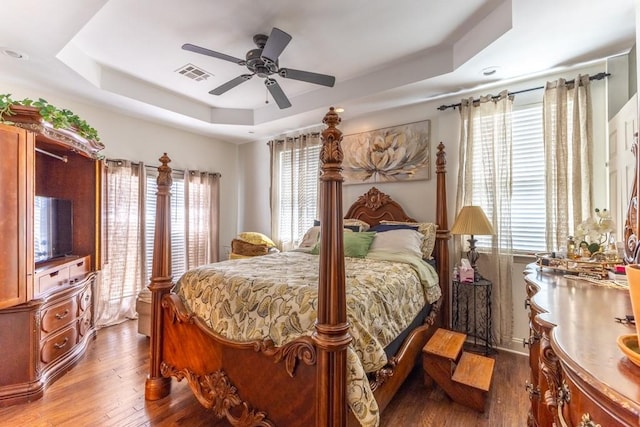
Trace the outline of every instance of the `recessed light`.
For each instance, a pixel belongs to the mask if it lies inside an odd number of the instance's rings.
[[[337,107],[336,109],[335,107],[335,112],[340,113],[344,112],[345,110],[345,109],[341,107]]]
[[[12,58],[22,60],[26,60],[29,58],[26,54],[11,48],[3,47],[0,50],[3,54]]]
[[[491,76],[497,73],[499,67],[495,66],[491,66],[491,67],[484,68],[481,73],[485,76]]]

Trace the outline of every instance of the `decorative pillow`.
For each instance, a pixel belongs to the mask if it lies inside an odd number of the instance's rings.
[[[418,231],[418,226],[409,225],[405,224],[385,224],[381,223],[376,225],[369,228],[369,231],[375,231],[379,233],[382,232],[397,230],[403,229],[407,229],[411,230]]]
[[[410,229],[397,229],[384,232],[377,233],[375,238],[369,250],[369,254],[388,253],[400,254],[407,253],[422,259],[422,247],[424,236],[418,231]]]
[[[370,225],[364,221],[356,219],[343,219],[343,227],[352,231],[357,232],[367,231],[369,229]],[[314,226],[320,226],[320,220],[314,220]]]
[[[435,246],[436,235],[437,225],[433,223],[424,223],[408,222],[390,221],[384,220],[380,222],[383,224],[401,224],[413,226],[417,226],[419,231],[424,237],[422,244],[422,257],[425,259],[431,259],[432,257],[433,250]]]
[[[344,255],[347,257],[355,257],[362,258],[366,256],[376,235],[376,232],[361,232],[355,233],[349,232],[343,234]],[[318,242],[311,252],[313,254],[319,254],[320,248],[320,242]]]
[[[309,228],[303,237],[298,247],[299,248],[313,248],[319,240],[320,234],[320,226],[314,226]]]
[[[241,232],[237,237],[238,239],[252,244],[259,245],[265,245],[268,247],[275,247],[276,245],[270,238],[263,234],[258,232]]]
[[[243,240],[236,239],[232,239],[231,246],[232,252],[238,255],[253,256],[266,255],[269,251],[269,247],[264,244],[254,244],[247,242]]]
[[[355,227],[359,227],[359,230],[353,230],[356,231],[363,232],[369,230],[370,226],[371,225],[366,222],[358,219],[354,219],[350,218],[348,219],[344,219],[343,221],[344,227],[348,228]]]

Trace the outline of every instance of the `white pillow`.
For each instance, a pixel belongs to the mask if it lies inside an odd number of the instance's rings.
[[[393,230],[377,233],[369,250],[369,254],[374,254],[395,253],[393,254],[407,253],[415,256],[421,259],[422,255],[421,247],[424,237],[420,232],[409,229],[402,229],[398,230]]]
[[[432,255],[435,245],[436,237],[437,225],[433,223],[426,223],[404,222],[382,220],[381,223],[384,224],[404,224],[409,225],[418,226],[418,230],[424,237],[421,250],[422,252],[422,258],[426,260],[432,259]]]

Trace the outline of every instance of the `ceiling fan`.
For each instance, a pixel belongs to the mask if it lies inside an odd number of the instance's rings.
[[[334,87],[335,77],[327,75],[287,68],[280,68],[278,58],[292,38],[288,33],[274,27],[269,36],[262,34],[257,34],[252,38],[257,48],[247,51],[245,60],[187,43],[183,45],[181,49],[236,63],[242,66],[246,66],[251,73],[241,75],[208,92],[214,95],[221,95],[256,75],[265,79],[264,83],[280,109],[288,108],[292,105],[276,80],[270,76],[277,74],[281,77],[312,83],[329,87]]]

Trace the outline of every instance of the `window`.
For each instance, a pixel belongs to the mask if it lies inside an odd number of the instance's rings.
[[[279,235],[282,241],[298,242],[317,218],[319,165],[320,145],[304,149],[296,149],[280,153],[280,163],[281,167],[279,172],[281,193],[280,198],[280,218]]]
[[[150,283],[156,218],[157,168],[149,167],[123,160],[109,160],[107,171],[107,194],[105,212],[108,261],[105,266],[96,299],[96,324],[100,326],[110,325],[135,316],[135,301],[137,296]],[[172,274],[175,281],[189,268],[216,261],[218,254],[219,174],[174,171],[171,192],[171,234]],[[191,197],[186,197],[187,188]],[[198,192],[202,193],[203,197],[197,197]],[[195,175],[200,179],[191,179]]]
[[[172,273],[175,281],[186,271],[186,241],[185,218],[185,182],[183,173],[174,173],[172,175],[173,180],[171,190],[171,239]],[[147,167],[145,201],[145,218],[144,222],[145,234],[145,253],[146,275],[147,284],[151,279],[154,239],[156,210],[157,176],[157,169],[152,167]]]
[[[304,234],[317,218],[318,212],[318,181],[320,166],[320,153],[321,149],[320,136],[317,132],[297,136],[269,142],[271,153],[271,215],[272,219],[271,228],[272,238],[281,250],[289,250],[295,248]]]
[[[542,121],[542,104],[538,103],[517,109],[512,112],[512,197],[511,216],[512,242],[514,252],[533,252],[545,250],[545,214],[543,126]],[[488,196],[480,184],[484,179],[476,179],[473,188],[473,204],[482,205],[488,217],[491,217],[490,204],[486,202]],[[479,177],[488,172],[482,166],[480,138],[474,140],[473,163],[474,173]],[[490,247],[490,236],[477,236],[478,242],[478,247]],[[474,135],[480,135],[477,130]]]
[[[536,103],[512,110],[512,194],[511,217],[512,243],[514,252],[521,253],[541,252],[546,250],[545,233],[546,226],[545,203],[545,180],[544,139],[542,103]],[[490,204],[486,202],[488,196],[480,184],[483,180],[477,179],[473,187],[473,204],[480,204],[485,210],[487,216],[491,217]],[[486,172],[482,166],[480,138],[474,141],[474,153],[473,166],[475,175],[480,177]],[[490,236],[477,236],[478,247],[490,247]],[[571,139],[572,125],[572,117],[569,113],[568,118],[568,138]],[[572,102],[568,102],[568,111],[572,110]],[[573,229],[574,223],[569,228]]]

